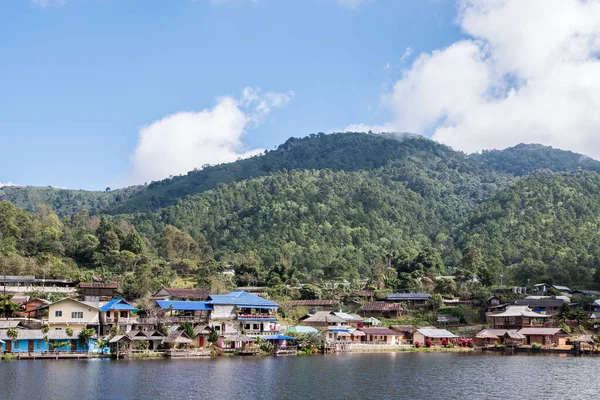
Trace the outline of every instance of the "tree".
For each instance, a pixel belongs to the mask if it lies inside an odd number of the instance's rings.
[[[145,252],[145,246],[144,241],[140,235],[134,230],[128,233],[122,245],[122,249],[129,251],[137,255]]]
[[[7,337],[9,338],[14,342],[18,338],[19,334],[18,330],[14,328],[8,328],[6,332]]]
[[[210,332],[207,339],[209,343],[213,344],[217,342],[219,338],[219,336],[217,330],[213,328],[210,328]]]
[[[89,348],[89,343],[92,338],[96,335],[96,333],[95,329],[91,328],[83,328],[80,332],[78,336],[79,339],[82,344],[87,348]],[[73,334],[69,335],[71,337],[72,335]]]
[[[322,297],[322,293],[320,289],[312,285],[308,284],[307,285],[303,285],[301,289],[300,290],[301,299],[304,300],[308,300],[319,299]]]
[[[65,332],[68,337],[73,337],[74,332],[73,331],[71,328],[67,328],[66,327]]]
[[[442,295],[443,296],[452,298],[457,295],[458,290],[456,284],[454,280],[449,278],[440,278],[435,281],[435,285],[434,292]]]
[[[192,324],[189,322],[185,321],[181,323],[179,328],[185,333],[188,337],[193,339],[195,336],[194,332],[194,328]]]
[[[441,295],[442,294],[436,293],[434,294],[433,294],[428,298],[426,302],[426,306],[434,311],[434,312],[443,306],[443,299]]]
[[[12,303],[12,299],[13,295],[9,294],[5,295],[0,296],[0,310],[2,310],[3,315],[5,318],[13,315],[13,313],[19,310],[19,306],[13,302]]]
[[[563,302],[559,311],[557,314],[557,316],[560,320],[565,321],[571,319],[572,315],[570,304],[567,302]]]

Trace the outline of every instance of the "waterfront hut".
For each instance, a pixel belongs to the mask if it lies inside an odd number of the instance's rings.
[[[252,344],[256,343],[257,340],[253,338],[240,334],[236,334],[225,338],[225,342],[226,348],[236,349],[244,351],[248,347],[252,347]]]
[[[126,335],[117,335],[109,339],[109,346],[110,352],[118,357],[123,353],[127,353],[132,345],[133,339]]]
[[[408,344],[412,343],[413,339],[413,335],[417,328],[413,325],[393,325],[389,327],[389,328],[401,334],[401,336],[396,337],[396,340],[401,343]]]
[[[566,341],[569,336],[569,334],[561,328],[524,328],[517,331],[526,337],[526,344],[530,345],[535,343],[547,346],[558,346],[556,347],[566,346]]]
[[[289,344],[293,344],[297,339],[289,336],[280,334],[274,335],[266,335],[261,338],[273,344],[276,349],[282,349],[294,347]]]
[[[507,330],[495,330],[485,329],[475,335],[474,340],[475,344],[479,346],[483,346],[487,345],[498,344],[501,342],[501,338]]]
[[[193,341],[187,334],[183,331],[176,330],[169,333],[163,342],[171,348],[180,347],[189,347]]]
[[[192,346],[197,347],[203,347],[209,344],[208,339],[210,335],[211,331],[210,326],[206,325],[199,325],[194,328],[194,336]]]
[[[145,333],[147,339],[149,343],[149,350],[154,350],[154,351],[158,350],[160,345],[162,344],[166,337],[164,334],[157,330],[150,330]]]
[[[505,345],[510,345],[512,346],[524,344],[526,337],[522,334],[516,331],[508,330],[501,338],[503,341]]]
[[[429,340],[435,345],[441,345],[443,340],[450,341],[459,337],[444,329],[434,329],[436,328],[429,329],[425,328],[421,328],[413,333],[413,343],[418,342],[422,344],[426,343],[427,340]]]
[[[358,329],[366,334],[361,339],[361,343],[373,344],[377,344],[393,345],[401,343],[397,339],[404,335],[397,331],[387,328],[361,328]]]

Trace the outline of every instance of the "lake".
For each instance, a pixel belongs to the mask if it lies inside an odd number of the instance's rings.
[[[45,360],[0,362],[0,399],[78,399],[250,399],[349,399],[364,398],[393,399],[403,398],[410,399],[508,399],[541,398],[547,399],[596,398],[600,392],[600,381],[596,378],[600,367],[600,358],[590,357],[540,356],[439,353],[380,353],[376,354],[348,354],[321,356],[277,357],[245,357],[186,360],[65,360],[59,361]]]

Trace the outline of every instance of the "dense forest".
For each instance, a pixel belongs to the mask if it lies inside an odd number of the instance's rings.
[[[119,281],[130,298],[183,277],[218,290],[234,285],[276,285],[284,283],[316,282],[367,277],[394,290],[421,289],[435,275],[455,275],[457,280],[470,281],[474,276],[485,285],[496,285],[502,275],[504,283],[517,284],[540,280],[589,288],[600,288],[600,236],[600,163],[578,154],[539,145],[519,145],[509,149],[468,155],[415,135],[315,134],[301,139],[291,138],[274,151],[232,163],[208,167],[157,182],[113,191],[91,192],[26,187],[0,188],[0,250],[0,266],[11,273],[25,273],[85,281],[96,275]],[[226,282],[217,272],[229,267],[235,268],[237,282]]]

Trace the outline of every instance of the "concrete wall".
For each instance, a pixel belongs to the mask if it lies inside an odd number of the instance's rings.
[[[49,306],[48,322],[52,325],[60,324],[68,326],[71,324],[87,325],[85,324],[96,325],[99,323],[99,313],[97,309],[78,302],[73,300],[67,299]],[[72,312],[83,312],[83,318],[72,318]],[[56,311],[62,311],[62,316],[56,316]]]

